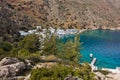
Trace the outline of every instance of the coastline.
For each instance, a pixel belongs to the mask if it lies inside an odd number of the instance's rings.
[[[73,32],[74,33],[70,32],[71,31],[72,29],[71,30],[70,29],[68,29],[69,31],[68,35],[69,34],[73,34],[77,33],[79,34],[85,31],[90,30],[95,30],[99,29],[106,30],[120,30],[120,27],[114,27],[116,28],[111,27],[107,28],[108,27],[104,27],[98,28],[100,27],[89,26],[91,27],[88,27],[84,29],[79,29],[80,30],[77,29],[75,30],[78,30],[78,32],[76,31],[75,33]],[[43,33],[41,31],[40,33],[36,31],[38,30],[32,30],[28,31],[28,33],[23,33],[24,37],[25,36],[28,34],[34,33],[39,34],[43,34],[44,35],[44,30],[43,28]],[[63,34],[61,35],[67,35],[67,32],[66,34],[63,29],[58,29],[58,33],[55,34],[59,35]],[[54,28],[50,28],[50,30],[53,34],[55,30],[54,29]],[[112,70],[109,68],[102,68],[107,70],[110,71]],[[40,28],[41,30],[41,26],[37,26],[37,29],[39,29]],[[115,68],[114,70],[116,70]],[[97,66],[96,65],[96,67],[97,67]],[[95,69],[96,69],[96,68],[95,67]]]
[[[79,33],[81,33],[88,30],[95,30],[99,29],[106,30],[120,30],[120,27],[104,27],[106,26],[102,27],[98,27],[90,26],[90,27],[83,29],[79,30]]]
[[[111,28],[105,27],[100,27],[102,28],[94,27],[93,26],[85,29],[82,29],[78,32],[81,33],[88,30],[95,30],[99,29],[106,30],[119,30],[120,32],[120,27],[114,27],[116,28],[110,27]],[[103,68],[105,67],[101,68],[101,70],[109,71],[110,72],[114,74],[120,74],[120,67],[116,67],[115,69],[109,68]],[[97,69],[99,67],[97,66],[92,65],[91,67],[93,70],[97,70],[95,69],[99,70]]]

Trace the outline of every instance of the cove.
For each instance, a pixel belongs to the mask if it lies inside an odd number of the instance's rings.
[[[81,33],[80,34],[80,42],[83,42],[82,47],[81,45],[82,49],[80,50],[80,54],[82,54],[82,58],[80,60],[81,64],[83,62],[89,62],[89,64],[92,60],[92,58],[90,58],[90,53],[92,53],[94,58],[97,58],[95,65],[96,66],[99,68],[110,68],[115,69],[116,67],[120,67],[120,31],[114,30],[102,30],[98,29],[100,30],[91,30],[85,31]],[[60,39],[64,42],[65,42],[69,39],[73,39],[74,37],[74,35],[68,35],[63,37]]]
[[[90,53],[94,54],[93,55],[93,57],[97,58],[97,60],[95,64],[95,66],[98,66],[100,68],[113,68],[120,67],[120,31],[114,30],[115,31],[109,30],[89,30],[84,32],[83,31],[80,35],[80,39],[82,43],[83,42],[82,46],[83,48],[84,49],[80,50],[80,54],[81,53],[83,57],[82,56],[81,62],[88,62],[90,63],[92,59],[90,57]]]

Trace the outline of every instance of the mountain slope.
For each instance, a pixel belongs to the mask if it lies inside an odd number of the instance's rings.
[[[108,28],[111,27],[119,27],[120,25],[120,15],[119,17],[120,11],[120,0],[0,0],[0,37],[3,37],[3,39],[13,41],[14,39],[17,40],[17,38],[16,38],[19,34],[18,35],[18,31],[22,29],[23,30],[31,29],[37,25],[41,25],[44,27],[53,26],[51,27],[68,28],[83,28],[100,27],[104,27],[104,26]]]
[[[54,5],[50,6],[52,10],[50,13],[51,13],[50,18],[52,14],[54,16],[59,20],[64,22],[63,23],[67,22],[71,22],[68,24],[71,24],[73,22],[77,22],[74,24],[78,24],[77,27],[95,26],[99,27],[103,26],[110,27],[114,27],[118,26],[119,14],[119,12],[120,10],[114,6],[116,5],[111,3],[113,3],[112,0],[98,0],[100,1],[96,0],[68,0],[60,1],[56,0],[52,0],[48,2],[52,3],[50,4],[54,3],[52,4]],[[75,26],[72,25],[68,25],[73,27]],[[120,2],[119,3],[120,5]]]

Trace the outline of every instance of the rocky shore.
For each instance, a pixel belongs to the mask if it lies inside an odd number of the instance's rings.
[[[19,59],[10,57],[7,57],[3,58],[0,62],[0,80],[16,80],[20,78],[24,78],[23,74],[27,71],[26,70],[30,69],[30,64],[29,66],[30,63],[26,61],[27,62],[20,61]]]
[[[110,73],[106,75],[103,74],[99,72],[95,72],[95,75],[97,76],[95,76],[97,80],[120,80],[120,73]]]
[[[0,80],[18,80],[16,79],[30,80],[30,78],[31,74],[29,72],[27,76],[26,75],[22,75],[26,72],[26,70],[30,69],[31,64],[29,60],[26,60],[25,62],[18,60],[20,59],[9,57],[7,57],[3,58],[0,62]],[[99,72],[95,72],[93,73],[97,76],[95,76],[96,80],[119,80],[120,78],[120,73],[114,73],[110,72],[106,75],[101,73],[102,72],[97,71]],[[31,67],[31,69],[34,69],[44,67],[48,68],[53,66],[57,64],[58,63],[52,62],[47,62],[45,63],[39,63]]]

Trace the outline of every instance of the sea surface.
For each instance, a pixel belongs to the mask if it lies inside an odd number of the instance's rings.
[[[114,30],[115,31],[111,30],[87,30],[89,31],[82,32],[80,35],[80,42],[83,42],[82,47],[81,51],[80,49],[80,54],[82,54],[82,58],[80,60],[81,64],[83,62],[89,62],[89,63],[91,62],[93,58],[90,57],[91,52],[92,53],[94,58],[97,58],[95,65],[96,66],[98,66],[98,68],[111,68],[115,69],[116,67],[120,67],[120,31]],[[74,35],[68,35],[70,36],[66,36],[62,38],[63,41],[67,41],[69,39],[73,39]]]
[[[92,59],[91,57],[90,59],[90,53],[92,53],[94,58],[97,58],[95,65],[99,67],[100,68],[113,68],[120,67],[120,31],[114,30],[115,31],[111,30],[88,30],[90,31],[86,31],[80,34],[80,38],[81,42],[83,42],[82,46],[83,48],[84,49],[80,50],[80,52],[82,55],[83,56],[82,59],[79,59],[83,62],[88,62],[90,63]]]

